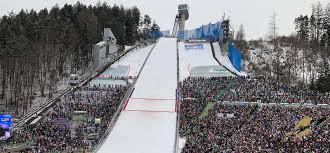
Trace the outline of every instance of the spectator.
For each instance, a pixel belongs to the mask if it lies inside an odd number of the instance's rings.
[[[242,78],[226,77],[222,78],[190,78],[180,83],[180,90],[182,97],[180,108],[180,136],[187,140],[182,152],[187,153],[214,152],[330,152],[330,142],[329,132],[330,128],[324,119],[329,117],[330,113],[330,109],[316,106],[306,107],[287,107],[280,105],[251,105],[244,103],[230,103],[233,101],[254,102],[258,100],[269,103],[282,103],[290,101],[290,103],[297,102],[302,103],[306,102],[319,103],[329,103],[329,97],[330,96],[305,90],[300,90],[284,85],[278,85],[273,81],[266,79],[259,80]],[[305,116],[312,117],[312,124],[305,128],[310,128],[313,133],[300,139],[295,136],[287,136],[286,134],[292,131],[297,122]],[[208,112],[207,117],[201,117],[202,112],[209,102],[215,102],[215,105]],[[229,103],[221,103],[224,101],[229,101]],[[233,114],[230,118],[228,114]]]
[[[110,122],[126,92],[127,87],[123,86],[93,86],[95,87],[86,86],[74,92],[64,95],[55,105],[42,115],[42,119],[34,126],[26,126],[23,130],[14,132],[11,141],[17,144],[29,143],[27,149],[31,152],[61,152],[65,151],[70,152],[82,151],[95,146],[104,134]],[[86,121],[75,121],[72,119],[82,117],[86,118]],[[75,111],[85,111],[85,113],[81,116],[75,114]],[[101,123],[99,124],[95,122],[95,119],[101,119]]]

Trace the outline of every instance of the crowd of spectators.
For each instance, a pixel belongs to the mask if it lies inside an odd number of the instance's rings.
[[[24,150],[31,150],[31,152],[87,152],[87,150],[93,149],[103,136],[110,122],[126,92],[128,86],[108,86],[86,86],[65,95],[52,107],[44,113],[42,115],[40,121],[34,124],[28,124],[23,129],[14,131],[12,136],[8,141],[14,144],[25,144]]]
[[[329,108],[314,105],[307,107],[288,105],[268,105],[267,102],[271,103],[288,102],[287,100],[291,98],[298,98],[299,102],[306,102],[319,103],[315,97],[310,97],[309,93],[313,92],[299,90],[283,85],[278,85],[274,82],[266,79],[254,79],[225,77],[223,78],[189,78],[180,83],[181,100],[180,109],[180,137],[187,140],[181,152],[186,153],[215,152],[330,152],[330,124],[329,120],[330,112]],[[289,135],[293,130],[297,123],[307,116],[313,118],[309,125],[299,128],[298,133],[303,132],[307,128],[313,132],[298,138],[297,134]],[[256,101],[261,100],[266,103],[265,105],[242,103],[229,103],[233,101]],[[213,107],[208,110],[208,115],[204,116],[201,115],[209,103],[214,103]],[[319,96],[318,98],[324,102],[329,102],[328,96],[317,93]]]
[[[330,104],[330,95],[306,89],[296,88],[298,87],[292,87],[286,84],[277,83],[273,79],[261,78],[257,79],[241,77],[213,77],[211,78],[188,78],[181,84],[182,88],[182,92],[188,96],[193,97],[200,97],[204,95],[208,95],[207,99],[208,98],[219,101],[229,101],[252,102],[256,102],[259,100],[264,103],[301,103],[324,104]]]

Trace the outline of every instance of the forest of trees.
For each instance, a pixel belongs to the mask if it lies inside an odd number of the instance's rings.
[[[125,8],[117,5],[111,6],[105,3],[98,2],[95,6],[87,6],[78,2],[74,5],[65,4],[62,8],[56,5],[49,10],[45,8],[38,12],[34,10],[22,10],[17,14],[11,13],[0,18],[0,107],[3,110],[12,110],[17,115],[26,113],[27,108],[30,107],[37,92],[44,96],[48,93],[49,97],[51,97],[58,81],[66,77],[71,73],[75,73],[78,71],[85,72],[91,60],[92,50],[93,45],[102,39],[103,28],[110,27],[117,39],[118,45],[132,45],[141,38],[146,39],[152,27],[151,22],[151,18],[147,15],[142,17],[139,9],[135,7],[129,8]]]
[[[307,64],[309,68],[311,88],[318,91],[325,92],[330,91],[330,77],[329,68],[330,46],[330,2],[327,6],[323,7],[321,3],[319,2],[312,6],[312,13],[310,16],[306,15],[301,15],[295,19],[294,23],[295,23],[297,34],[297,41],[294,43],[294,47],[303,51],[303,61]]]
[[[330,91],[330,70],[329,66],[330,48],[330,3],[324,6],[320,2],[312,5],[312,14],[308,15],[301,15],[295,18],[293,22],[296,30],[295,33],[289,36],[278,36],[278,28],[276,24],[276,13],[271,17],[271,21],[269,27],[270,31],[268,35],[269,40],[268,45],[264,46],[261,41],[255,40],[249,42],[249,47],[255,48],[256,47],[267,51],[266,54],[270,55],[269,61],[266,61],[266,66],[257,70],[283,83],[297,85],[305,87],[309,87],[313,90],[324,92]]]

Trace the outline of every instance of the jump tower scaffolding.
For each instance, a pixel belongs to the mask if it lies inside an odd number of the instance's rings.
[[[185,29],[185,21],[189,19],[189,8],[188,4],[180,4],[178,7],[178,13],[175,18],[175,21],[172,34],[172,37],[176,37],[178,31],[184,31]]]

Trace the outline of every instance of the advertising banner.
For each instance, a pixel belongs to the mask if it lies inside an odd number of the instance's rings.
[[[5,140],[9,138],[10,136],[10,130],[12,122],[11,119],[11,115],[9,114],[0,114],[0,140]]]
[[[229,43],[228,46],[229,52],[228,56],[232,64],[236,70],[240,72],[241,68],[241,54],[239,50],[237,49],[233,43]]]
[[[191,30],[179,31],[177,33],[177,37],[181,39],[186,40],[202,39],[215,41],[219,40],[219,39],[221,35],[221,24],[222,23],[218,22],[213,24],[210,23],[206,25],[202,25],[201,27]]]
[[[193,44],[191,45],[185,45],[185,49],[187,50],[194,49],[203,49],[203,47],[204,49],[203,44]]]

